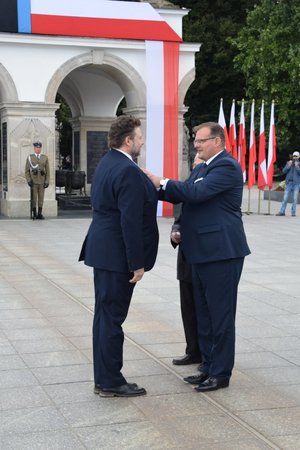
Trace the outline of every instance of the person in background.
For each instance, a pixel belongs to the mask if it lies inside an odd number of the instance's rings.
[[[42,143],[39,141],[35,141],[33,144],[34,153],[31,154],[27,157],[25,167],[25,174],[26,180],[31,190],[31,216],[33,220],[38,219],[44,220],[42,212],[44,200],[44,195],[45,189],[49,187],[50,173],[48,157],[44,154],[41,154],[42,147]],[[38,207],[38,213],[37,210],[37,205]]]
[[[293,200],[291,208],[291,214],[294,218],[296,215],[296,210],[300,185],[300,172],[299,157],[300,155],[298,151],[294,151],[291,160],[287,161],[287,162],[283,169],[283,173],[286,174],[286,179],[284,195],[280,210],[275,216],[285,216],[285,212],[290,195],[293,194]]]
[[[185,257],[181,249],[180,243],[181,239],[180,226],[180,214],[179,217],[175,220],[171,230],[171,244],[175,249],[178,245],[177,264],[177,279],[179,280],[180,300],[181,313],[186,343],[185,355],[179,358],[173,359],[172,363],[175,365],[185,365],[201,363],[202,359],[198,341],[197,320],[193,295],[192,276],[192,268],[186,261]],[[196,154],[193,161],[192,170],[203,161],[196,152]]]
[[[192,279],[197,318],[199,342],[203,362],[200,373],[184,378],[186,382],[197,385],[194,389],[198,392],[212,391],[229,386],[235,355],[235,322],[238,286],[243,267],[244,257],[250,253],[243,226],[241,208],[243,189],[243,178],[240,165],[225,149],[225,139],[223,127],[214,122],[207,122],[196,127],[194,145],[199,155],[205,162],[196,167],[186,181],[176,181],[154,175],[145,170],[156,188],[160,188],[159,195],[160,199],[174,203],[182,202],[181,225],[181,247],[188,263],[192,265]]]
[[[94,392],[103,397],[132,397],[146,394],[146,390],[135,383],[128,383],[122,373],[124,336],[122,325],[127,316],[134,288],[137,282],[141,280],[145,271],[149,271],[155,263],[158,247],[157,207],[158,193],[151,182],[133,160],[139,156],[143,142],[140,119],[124,115],[118,117],[111,125],[108,135],[110,150],[99,162],[92,180],[91,197],[93,212],[93,218],[86,237],[83,244],[79,260],[84,260],[85,264],[94,268],[95,306],[94,310],[93,333]]]

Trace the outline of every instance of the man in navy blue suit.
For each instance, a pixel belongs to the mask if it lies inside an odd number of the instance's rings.
[[[184,378],[186,382],[197,385],[196,391],[203,392],[228,387],[234,364],[235,344],[235,321],[238,286],[243,266],[244,257],[250,253],[245,234],[241,217],[241,207],[243,188],[243,178],[240,166],[236,160],[230,156],[224,148],[225,140],[223,128],[215,122],[206,122],[195,128],[196,135],[194,145],[199,155],[205,162],[193,170],[190,177],[183,182],[166,179],[147,173],[156,188],[160,187],[160,198],[173,203],[183,202],[181,221],[181,248],[188,263],[192,264],[192,278],[197,319],[199,343],[203,361],[200,372],[196,375]]]
[[[145,271],[149,271],[155,263],[158,246],[158,230],[156,216],[158,194],[152,183],[132,159],[139,156],[143,142],[140,120],[130,116],[120,116],[112,124],[108,135],[110,150],[98,164],[92,181],[91,196],[93,211],[93,218],[82,248],[79,260],[84,260],[85,264],[94,268],[95,306],[93,328],[94,393],[107,397],[131,397],[146,394],[146,390],[134,383],[128,383],[121,372],[123,364],[123,348],[124,336],[122,325],[127,315],[135,284],[142,279]]]

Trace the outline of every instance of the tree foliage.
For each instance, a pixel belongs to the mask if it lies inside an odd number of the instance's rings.
[[[259,4],[248,14],[245,27],[240,30],[236,38],[230,40],[233,46],[238,52],[234,59],[234,67],[241,72],[245,78],[246,94],[249,98],[264,99],[269,106],[273,98],[275,102],[277,141],[279,149],[286,148],[292,149],[299,148],[300,138],[300,35],[300,3],[292,0],[261,0]]]
[[[220,100],[222,97],[226,117],[228,117],[233,97],[240,100],[245,94],[245,78],[243,73],[234,67],[233,62],[239,50],[230,44],[228,37],[235,37],[244,25],[248,9],[254,8],[255,0],[190,0],[184,1],[172,0],[173,4],[190,9],[189,15],[184,18],[183,29],[184,40],[188,42],[198,42],[202,43],[200,52],[196,56],[196,75],[195,80],[188,91],[185,102],[189,109],[186,118],[187,125],[191,127],[201,122],[211,120],[217,120]]]

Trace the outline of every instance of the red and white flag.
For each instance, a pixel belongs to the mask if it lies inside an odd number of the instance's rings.
[[[218,124],[224,129],[225,139],[225,147],[228,152],[230,152],[230,143],[227,128],[224,114],[223,107],[223,99],[220,99],[220,104],[219,113]]]
[[[230,145],[230,152],[232,155],[236,160],[238,159],[237,148],[237,137],[236,133],[235,114],[235,100],[233,100],[231,108],[230,119],[229,137]]]
[[[270,126],[269,132],[268,151],[267,174],[268,181],[268,185],[271,190],[273,183],[274,168],[274,164],[276,160],[276,141],[275,124],[274,115],[275,103],[273,100],[272,103],[271,107]]]
[[[258,182],[257,180],[258,189],[262,190],[266,187],[268,183],[266,163],[266,142],[265,137],[264,114],[264,101],[262,101],[261,111],[260,118],[260,127],[259,144],[258,167]]]
[[[177,34],[152,6],[147,2],[137,2],[98,0],[23,0],[19,2],[22,7],[19,14],[22,14],[23,31],[35,34],[42,34],[72,36],[83,36],[101,38],[153,40],[180,42],[181,40]]]
[[[253,99],[251,107],[250,132],[250,138],[249,151],[248,172],[248,189],[250,190],[256,182],[255,168],[256,158],[256,144],[255,129],[254,116],[255,106],[255,102]]]
[[[246,180],[246,135],[245,126],[244,105],[244,100],[242,100],[241,110],[240,115],[239,132],[238,143],[238,160],[242,170],[244,183]]]

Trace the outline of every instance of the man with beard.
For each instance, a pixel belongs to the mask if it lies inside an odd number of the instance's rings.
[[[158,194],[153,185],[133,159],[139,156],[143,142],[140,120],[130,116],[119,116],[112,124],[108,135],[110,150],[98,164],[92,181],[91,196],[93,211],[93,219],[84,242],[79,260],[84,260],[85,264],[94,268],[95,306],[93,328],[94,393],[104,397],[132,397],[146,394],[146,390],[134,383],[128,383],[122,373],[124,333],[121,326],[127,315],[135,284],[142,279],[145,271],[149,271],[154,265],[158,247],[158,232],[156,216]]]

